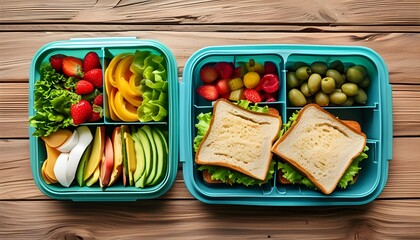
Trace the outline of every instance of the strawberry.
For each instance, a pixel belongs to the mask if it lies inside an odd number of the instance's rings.
[[[223,79],[231,78],[233,74],[234,69],[232,63],[224,62],[220,62],[216,63],[216,64],[214,68],[218,72],[218,76]]]
[[[277,75],[273,74],[267,74],[263,76],[262,81],[262,90],[263,90],[268,93],[273,93],[279,90],[280,84]]]
[[[264,75],[267,74],[277,74],[277,69],[276,65],[273,62],[267,61],[265,62],[264,63]]]
[[[94,88],[94,86],[89,82],[85,80],[80,80],[76,83],[75,92],[80,95],[85,95],[90,93],[93,92]]]
[[[96,68],[97,69],[93,69],[86,72],[85,73],[83,78],[93,84],[94,87],[98,88],[102,88],[103,86],[103,78],[102,69]]]
[[[98,112],[92,111],[92,112],[87,120],[87,122],[95,122],[101,119],[101,115],[100,112]]]
[[[259,93],[254,89],[245,89],[243,93],[243,97],[247,100],[254,103],[263,101]]]
[[[102,93],[98,95],[94,98],[93,103],[94,104],[98,106],[102,106],[103,104],[103,95]]]
[[[205,83],[211,83],[215,81],[218,77],[218,72],[212,67],[207,65],[207,66],[202,67],[200,70],[200,76],[201,80]]]
[[[54,70],[58,71],[56,72],[60,72],[62,71],[63,59],[66,56],[62,54],[56,54],[52,56],[49,59],[50,64]]]
[[[81,100],[77,103],[72,105],[70,109],[70,113],[72,117],[73,121],[74,124],[77,125],[86,122],[89,118],[92,112],[92,107],[88,101],[84,100]]]
[[[83,61],[83,70],[84,72],[88,72],[90,70],[97,68],[101,68],[101,66],[98,54],[95,52],[90,52],[86,54]]]
[[[79,78],[83,77],[82,65],[82,61],[80,59],[73,57],[64,57],[63,60],[62,65],[62,69],[64,74],[69,77],[79,77]]]
[[[219,94],[217,90],[216,86],[212,85],[203,85],[197,88],[197,93],[205,99],[209,101],[213,101],[217,99],[219,96]]]
[[[221,79],[217,81],[216,86],[217,90],[220,95],[226,95],[230,93],[231,91],[228,84],[229,80],[227,79]]]

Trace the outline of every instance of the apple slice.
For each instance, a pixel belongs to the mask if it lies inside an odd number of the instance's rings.
[[[85,185],[89,187],[91,186],[97,182],[99,178],[100,174],[100,167],[99,164],[91,176],[87,179],[85,183],[87,184]]]
[[[113,145],[110,137],[106,135],[105,140],[105,145],[104,158],[103,156],[100,172],[101,170],[100,181],[100,186],[103,187],[107,187],[110,181],[110,178],[113,170],[114,160],[114,156]]]
[[[132,138],[130,133],[126,132],[124,132],[124,136],[126,148],[127,159],[128,167],[127,167],[129,179],[129,185],[132,186],[134,185],[134,177],[133,175],[135,171],[136,167],[136,158],[134,146],[134,142]]]
[[[118,178],[121,174],[122,170],[123,159],[122,150],[121,128],[119,127],[115,127],[112,134],[113,151],[114,157],[113,155],[114,162],[110,179],[108,186],[111,186]]]
[[[98,126],[96,127],[95,136],[93,141],[93,145],[91,154],[86,164],[84,174],[83,180],[86,182],[86,180],[92,176],[95,172],[99,165],[103,155],[105,142],[105,126]]]
[[[92,134],[88,127],[86,126],[81,126],[76,129],[77,133],[78,131],[79,140],[75,147],[70,151],[68,161],[66,167],[66,171],[67,183],[71,184],[73,181],[75,177],[78,166],[84,152],[91,142],[93,138]]]

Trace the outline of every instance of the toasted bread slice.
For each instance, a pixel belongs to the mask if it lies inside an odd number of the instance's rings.
[[[277,155],[294,166],[298,170],[306,176],[325,194],[330,194],[336,187],[340,179],[350,164],[363,150],[366,144],[366,135],[355,130],[334,116],[315,104],[309,104],[301,110],[296,121],[288,131],[272,146],[272,151]]]
[[[226,100],[221,99],[215,102],[213,110],[213,116],[209,128],[200,145],[195,157],[195,163],[205,165],[212,165],[226,167],[240,172],[259,180],[265,180],[272,157],[271,149],[273,141],[277,138],[281,124],[281,117],[273,115],[250,111],[242,108]]]

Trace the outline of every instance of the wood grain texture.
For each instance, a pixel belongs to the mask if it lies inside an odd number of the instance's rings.
[[[0,201],[0,238],[27,239],[160,239],[264,239],[268,238],[281,239],[412,239],[420,234],[420,200],[400,200],[376,201],[368,205],[352,207],[283,208],[238,206],[206,205],[197,201],[183,200],[161,200],[130,203],[79,203],[52,201]]]
[[[125,23],[140,22],[144,24],[155,23],[186,24],[218,24],[222,23],[249,24],[261,23],[268,24],[274,24],[279,23],[284,24],[365,25],[419,25],[420,19],[419,13],[420,5],[419,1],[401,1],[396,4],[391,0],[368,1],[356,0],[348,1],[344,0],[338,1],[330,0],[320,1],[298,0],[274,1],[240,0],[224,1],[220,0],[212,1],[205,0],[197,1],[180,1],[168,0],[156,1],[110,0],[88,1],[55,1],[45,5],[43,0],[30,1],[13,0],[2,3],[0,14],[0,22],[6,23],[33,22],[58,22],[63,23],[76,22],[91,23],[89,22],[102,23],[124,22]]]
[[[31,60],[38,49],[49,42],[74,38],[109,37],[116,37],[133,36],[142,39],[151,39],[159,41],[168,46],[174,54],[181,74],[186,60],[195,52],[201,48],[214,45],[251,44],[333,44],[363,46],[371,48],[380,54],[384,60],[388,68],[391,83],[420,84],[417,64],[420,60],[420,45],[416,44],[420,41],[420,33],[304,33],[278,33],[266,32],[257,34],[248,32],[242,33],[193,32],[134,32],[85,32],[81,33],[69,32],[33,32],[29,33],[21,32],[10,32],[2,33],[0,40],[0,82],[27,82]],[[19,54],[15,54],[15,49],[19,49]]]
[[[3,200],[21,200],[44,199],[49,199],[40,192],[34,183],[30,167],[29,152],[29,140],[0,140],[0,170],[0,202]],[[389,178],[386,186],[379,199],[414,198],[420,198],[420,163],[418,160],[417,150],[420,145],[420,138],[394,138],[393,159],[389,165]],[[162,197],[164,199],[193,199],[186,188],[183,179],[181,169],[178,173],[177,178],[171,190]]]
[[[28,138],[28,83],[0,83],[0,138]],[[393,136],[420,136],[420,85],[407,85],[393,84],[393,125]]]

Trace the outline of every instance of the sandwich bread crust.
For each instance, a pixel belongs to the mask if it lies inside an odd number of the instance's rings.
[[[366,144],[366,135],[352,128],[334,116],[315,104],[309,104],[301,110],[296,121],[288,131],[276,142],[272,148],[272,152],[291,164],[310,179],[323,193],[328,194],[334,191],[340,179],[351,163],[363,150]]]
[[[269,114],[254,112],[240,107],[226,100],[221,99],[215,102],[213,110],[213,115],[210,126],[199,147],[195,157],[195,163],[205,165],[212,165],[226,167],[238,171],[256,179],[265,180],[272,157],[271,149],[273,141],[277,138],[281,125],[281,117]]]

